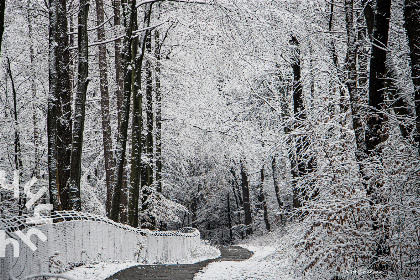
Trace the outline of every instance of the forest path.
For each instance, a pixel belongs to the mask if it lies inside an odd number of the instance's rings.
[[[164,280],[186,280],[193,279],[195,274],[212,262],[227,261],[241,261],[250,258],[253,254],[252,252],[244,248],[238,246],[220,247],[221,255],[219,258],[207,260],[193,264],[171,265],[143,265],[131,267],[115,274],[105,280],[157,280],[155,279]]]

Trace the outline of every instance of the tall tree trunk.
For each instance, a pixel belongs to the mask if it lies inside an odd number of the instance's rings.
[[[147,185],[151,188],[153,184],[154,179],[153,170],[154,163],[153,152],[153,120],[154,122],[153,113],[153,99],[152,76],[152,63],[148,60],[146,60],[146,66],[145,64],[146,74],[146,122],[147,126],[146,128],[147,132],[146,141],[147,170]],[[146,51],[151,55],[151,33],[146,38]]]
[[[5,7],[5,1],[7,0],[0,0],[0,57],[1,55],[1,51],[2,39],[4,31],[4,25]]]
[[[13,98],[13,105],[14,127],[15,132],[14,135],[14,155],[15,171],[16,169],[21,177],[22,173],[22,162],[21,147],[19,129],[18,121],[17,102],[17,93],[13,77],[11,70],[11,64],[9,58],[7,58],[7,64],[6,69],[10,79],[11,83]],[[23,193],[23,189],[20,189],[19,192],[20,193],[18,203],[18,209],[19,216],[22,216],[26,201],[22,195]]]
[[[271,230],[268,218],[268,213],[267,204],[264,192],[264,184],[265,176],[264,171],[265,173],[264,167],[263,165],[260,171],[260,179],[261,179],[259,188],[258,199],[259,202],[262,207],[264,220],[267,231],[269,231]]]
[[[48,97],[47,120],[48,154],[49,191],[50,202],[53,206],[53,211],[61,210],[60,190],[57,187],[57,143],[56,139],[57,133],[57,127],[56,123],[57,113],[57,101],[58,93],[57,95],[58,83],[57,58],[57,52],[58,54],[56,37],[57,29],[57,12],[58,0],[50,0],[49,3],[49,74],[49,92]]]
[[[87,88],[89,82],[88,73],[88,42],[87,21],[89,6],[89,2],[86,0],[80,0],[78,18],[78,77],[77,92],[75,96],[75,107],[73,127],[73,132],[71,154],[71,165],[69,191],[70,196],[69,201],[69,209],[80,211],[81,209],[80,185],[83,142],[83,137],[85,117],[85,112]]]
[[[391,0],[382,0],[377,2],[377,10],[375,14],[375,18],[373,32],[373,41],[370,65],[369,88],[369,105],[372,109],[368,116],[366,134],[365,140],[366,144],[366,151],[368,155],[373,153],[379,144],[385,140],[386,136],[386,132],[383,124],[385,116],[383,112],[385,108],[384,99],[385,94],[384,92],[387,87],[386,72],[386,50],[388,43],[388,37]]]
[[[404,16],[405,22],[405,26],[407,33],[410,50],[411,66],[411,74],[414,86],[414,95],[416,115],[416,130],[417,134],[415,138],[418,144],[420,154],[420,19],[420,0],[405,0]]]
[[[357,72],[356,63],[357,59],[356,44],[356,31],[354,25],[354,19],[353,15],[354,13],[353,0],[345,0],[346,25],[347,35],[347,61],[346,65],[347,75],[347,79],[346,83],[350,98],[351,107],[352,113],[352,118],[353,128],[355,135],[356,144],[357,148],[355,153],[356,159],[360,165],[364,157],[365,149],[365,143],[363,127],[362,121],[362,117],[360,111],[360,104],[361,100],[357,95]]]
[[[150,64],[146,66],[146,109],[146,129],[143,129],[143,121],[142,126],[143,133],[141,133],[141,140],[143,151],[146,155],[146,161],[141,161],[140,165],[141,181],[142,202],[141,211],[144,213],[142,217],[142,227],[146,227],[150,229],[155,229],[155,218],[150,215],[145,214],[150,207],[150,203],[149,199],[151,195],[152,191],[151,180],[153,176],[151,166],[149,160],[149,153],[150,149],[149,134],[148,132],[149,128],[149,118],[150,116],[148,111],[149,107],[149,99],[152,95],[151,82],[151,73]],[[150,53],[151,49],[151,34],[149,30],[144,33],[143,43],[143,47],[142,52],[146,51]],[[151,8],[151,4],[144,7],[145,11],[145,20],[144,27],[150,26]],[[153,128],[153,117],[152,119],[152,130]],[[152,152],[153,154],[153,146],[151,146]]]
[[[332,31],[333,31],[334,12],[334,7],[335,5],[334,0],[331,0],[330,7],[330,12],[328,24],[328,29],[330,33],[331,39],[330,46],[330,52],[332,56],[333,62],[335,67],[338,68],[338,59],[336,51],[335,44]]]
[[[374,18],[372,51],[370,65],[369,88],[369,101],[370,111],[367,119],[366,140],[366,154],[369,156],[380,155],[379,145],[386,140],[388,136],[384,123],[386,121],[384,111],[386,108],[384,102],[386,93],[388,86],[388,81],[386,78],[386,51],[388,44],[388,37],[391,8],[391,0],[377,0],[375,18]],[[378,262],[382,256],[390,254],[389,240],[389,229],[386,220],[383,225],[375,213],[372,217],[372,230],[377,231],[383,228],[385,232],[380,234],[380,240],[378,240],[378,245],[375,252],[374,260],[374,268],[378,270],[385,270],[389,267],[385,264]],[[373,206],[380,203],[384,203],[380,190],[382,186],[380,183],[372,183],[368,186],[367,193]]]
[[[106,212],[108,217],[110,213],[112,196],[112,187],[114,171],[114,161],[112,147],[112,138],[110,122],[109,95],[107,65],[106,54],[106,45],[102,43],[99,47],[99,62],[100,80],[101,102],[102,129],[103,139],[103,143],[106,178],[107,199],[106,200]],[[97,30],[98,41],[106,41],[105,30],[103,25],[104,19],[104,5],[103,0],[96,0],[96,9],[97,23],[99,27]]]
[[[130,103],[132,87],[132,66],[131,62],[132,58],[132,32],[134,31],[135,17],[136,13],[132,12],[136,9],[136,1],[134,0],[126,1],[128,0],[122,0],[123,14],[123,21],[125,29],[125,33],[122,56],[122,60],[124,76],[124,97],[120,108],[121,112],[121,122],[118,128],[118,133],[115,153],[117,162],[116,165],[115,179],[112,187],[113,193],[110,218],[115,221],[119,221],[120,210],[121,208],[120,202],[122,194],[123,178],[126,155],[126,150],[128,126],[130,107]]]
[[[155,98],[156,104],[156,175],[157,191],[162,193],[162,145],[161,138],[162,132],[161,134],[162,126],[162,96],[160,78],[161,72],[160,68],[161,52],[161,46],[159,30],[155,30],[155,57],[157,61],[155,68],[155,80],[156,100]]]
[[[33,114],[32,112],[33,132],[34,158],[34,165],[33,169],[32,176],[39,177],[39,141],[40,143],[39,136],[38,123],[37,108],[36,104],[37,104],[36,80],[35,79],[36,74],[35,71],[35,59],[33,41],[32,18],[30,11],[30,0],[27,0],[27,12],[28,30],[28,34],[30,42],[29,48],[31,75],[32,106]]]
[[[298,137],[296,141],[296,156],[291,160],[292,174],[293,178],[292,182],[293,194],[293,206],[297,208],[302,206],[302,202],[310,198],[308,192],[305,188],[297,187],[297,180],[307,174],[313,171],[316,165],[315,158],[304,154],[309,146],[309,139],[305,136],[302,137]],[[294,79],[293,94],[294,117],[298,122],[306,120],[306,117],[301,80],[301,73],[300,52],[298,39],[293,35],[290,43],[293,48],[292,66]],[[318,194],[315,190],[311,196],[312,198]],[[296,126],[300,125],[297,122]]]
[[[246,230],[246,234],[248,235],[252,234],[253,231],[252,226],[252,218],[250,200],[249,187],[248,176],[245,165],[245,160],[241,160],[241,176],[243,200],[243,205],[245,217],[245,225],[247,226]]]
[[[228,192],[227,195],[227,214],[228,220],[229,236],[229,241],[232,242],[233,238],[232,223],[231,214],[230,197],[230,192]]]
[[[72,131],[71,118],[71,107],[69,69],[69,51],[67,29],[67,23],[66,0],[50,0],[49,5],[49,83],[48,110],[47,122],[48,144],[49,187],[50,196],[50,200],[53,205],[53,210],[64,210],[68,209],[68,199],[69,195],[67,185],[70,174],[70,151]]]
[[[120,108],[121,108],[123,100],[123,91],[124,83],[122,67],[121,41],[121,38],[114,41],[115,56],[114,60],[115,64],[116,84],[117,90],[116,88],[117,110],[118,126],[120,126],[122,116]],[[121,26],[121,0],[113,0],[114,22],[114,27]],[[125,5],[128,1],[124,1]],[[117,38],[118,34],[115,34]]]
[[[141,85],[141,72],[145,49],[145,39],[149,32],[150,31],[146,31],[141,34],[141,37],[134,40],[132,48],[132,61],[135,66],[132,72],[132,78],[135,82],[132,87],[133,93],[132,145],[131,166],[131,173],[129,193],[128,210],[128,223],[134,227],[138,227],[138,215],[139,211],[138,207],[139,203],[140,181],[142,161],[141,160],[142,145],[141,134],[143,124],[142,119],[142,95],[140,91]],[[148,27],[150,24],[151,3],[145,7],[143,27]],[[137,26],[137,20],[134,25]]]
[[[133,97],[133,102],[132,133],[131,167],[129,195],[128,213],[128,224],[134,227],[138,227],[138,214],[139,194],[140,174],[139,174],[141,159],[141,143],[142,109],[142,95],[139,90],[141,84],[135,83],[132,84]],[[138,42],[138,37],[133,40],[132,55],[132,61],[134,62],[136,58],[138,49],[137,47],[139,40]],[[133,72],[132,70],[132,79],[136,81],[136,74],[137,68],[136,66]],[[137,28],[137,15],[135,18],[135,28]],[[141,83],[141,73],[139,81]]]
[[[295,36],[292,36],[290,43],[293,48],[292,64],[293,76],[294,85],[293,83],[293,103],[294,115],[297,120],[306,118],[305,114],[304,109],[302,86],[300,78],[301,78],[300,53],[299,46],[299,42]],[[296,150],[296,154],[292,157],[291,164],[291,168],[293,180],[292,179],[293,199],[293,207],[297,208],[302,206],[301,201],[303,198],[303,190],[297,187],[298,181],[300,177],[304,174],[304,167],[302,163],[299,159],[301,148],[302,141],[298,139],[295,146]]]
[[[69,70],[69,48],[67,30],[67,21],[66,0],[58,0],[57,13],[57,53],[57,58],[58,86],[57,93],[58,95],[56,123],[57,121],[57,134],[56,138],[57,144],[57,187],[60,191],[62,210],[72,210],[69,200],[70,198],[70,193],[68,187],[70,176],[70,171],[71,147],[72,143],[71,96]]]
[[[273,181],[275,193],[276,198],[280,209],[282,209],[284,205],[282,201],[280,196],[280,192],[279,188],[280,184],[279,175],[280,171],[278,167],[278,161],[277,163],[278,154],[274,154],[272,158],[272,171]]]

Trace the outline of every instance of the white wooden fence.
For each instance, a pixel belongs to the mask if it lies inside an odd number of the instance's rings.
[[[5,249],[5,256],[1,258],[0,250],[0,280],[6,280],[10,277],[21,278],[28,275],[40,273],[56,273],[60,270],[91,261],[128,260],[146,263],[174,263],[188,257],[200,245],[200,235],[198,230],[190,229],[182,231],[167,231],[163,232],[138,229],[116,223],[104,217],[78,212],[67,212],[57,212],[52,218],[55,223],[38,225],[31,225],[26,222],[27,217],[22,217],[6,220],[0,220],[0,231],[6,232],[6,238],[13,238],[19,245],[19,257],[13,256],[16,245],[8,244]],[[44,241],[34,234],[30,239],[37,248],[34,252],[22,238],[22,234],[34,233],[35,228],[48,238]]]

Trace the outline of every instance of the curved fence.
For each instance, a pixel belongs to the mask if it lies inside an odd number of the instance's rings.
[[[200,235],[198,230],[188,228],[181,231],[154,231],[139,229],[113,222],[105,217],[74,211],[61,211],[47,217],[42,216],[43,220],[30,218],[26,216],[0,220],[0,279],[9,279],[9,277],[21,278],[31,274],[44,273],[59,273],[66,269],[88,262],[97,261],[118,260],[123,261],[127,260],[145,263],[175,263],[188,257],[200,243]]]

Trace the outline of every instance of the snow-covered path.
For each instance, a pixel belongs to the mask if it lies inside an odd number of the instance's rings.
[[[282,250],[280,247],[266,246],[240,245],[255,253],[250,259],[239,262],[235,261],[224,261],[211,263],[202,271],[196,274],[194,280],[225,280],[264,279],[270,280],[279,279],[297,279],[292,276],[289,259],[287,255],[287,251]]]

